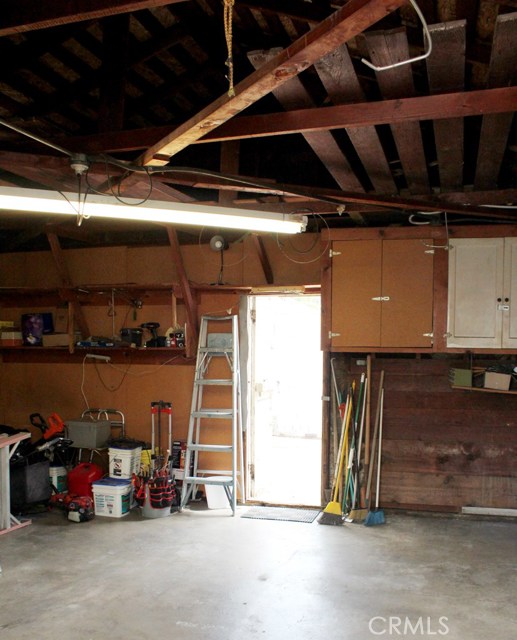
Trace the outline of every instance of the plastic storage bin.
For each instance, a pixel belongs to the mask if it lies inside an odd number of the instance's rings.
[[[126,480],[110,478],[106,478],[92,483],[95,515],[115,518],[119,518],[127,515],[130,509],[132,486],[130,482]]]
[[[138,447],[133,449],[123,449],[111,447],[109,449],[109,476],[113,478],[128,479],[132,478],[133,473],[137,474],[140,469],[142,448]]]
[[[102,420],[94,421],[87,419],[68,420],[65,424],[67,433],[67,437],[73,441],[72,446],[76,448],[90,448],[94,449],[106,447],[107,442],[111,435],[111,422],[108,420]]]

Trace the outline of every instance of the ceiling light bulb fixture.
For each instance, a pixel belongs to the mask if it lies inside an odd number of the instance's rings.
[[[89,195],[81,205],[81,216],[85,218],[102,218],[132,221],[143,221],[166,224],[188,225],[291,234],[305,232],[307,221],[306,216],[213,206],[200,203],[180,203],[149,200],[142,205],[137,199],[125,199],[123,204],[109,195]],[[0,187],[0,210],[41,213],[72,216],[77,216],[77,194],[45,190],[39,190],[11,187]]]

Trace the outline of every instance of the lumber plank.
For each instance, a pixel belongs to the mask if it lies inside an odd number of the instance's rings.
[[[507,113],[495,115],[484,116],[481,129],[474,185],[476,189],[492,188],[496,186],[513,119],[513,114]],[[517,13],[498,15],[493,42],[489,70],[488,84],[489,88],[513,85],[517,82]]]
[[[339,147],[335,139],[329,131],[321,130],[316,132],[307,132],[301,133],[308,144],[332,176],[340,188],[361,192],[365,191],[355,174],[348,160]],[[275,97],[286,110],[314,108],[314,102],[298,77],[294,77],[272,91]],[[258,69],[281,53],[281,49],[274,49],[267,51],[256,51],[248,53],[248,58],[254,67]]]
[[[401,164],[406,180],[408,189],[412,193],[426,193],[429,189],[429,182],[425,155],[420,127],[417,121],[403,124],[392,124],[391,129],[397,148]],[[410,55],[405,30],[396,29],[388,32],[370,32],[364,35],[371,61],[378,66],[384,66],[408,59]],[[376,72],[377,81],[382,95],[385,99],[396,99],[414,95],[415,91],[411,65],[405,65],[384,71]]]
[[[426,61],[430,90],[432,94],[464,90],[466,31],[466,20],[431,25],[429,29],[433,43],[432,53]],[[442,190],[450,190],[462,188],[463,183],[464,126],[462,118],[447,118],[433,122],[440,180],[440,186]]]
[[[365,102],[365,96],[354,68],[346,45],[343,45],[314,64],[315,68],[333,104],[338,105],[350,103]],[[375,191],[382,193],[396,193],[397,189],[387,160],[374,125],[359,128],[345,127],[346,132],[350,139],[371,181]]]
[[[185,0],[62,0],[58,2],[34,2],[34,0],[4,0],[2,8],[2,17],[0,25],[0,36],[6,36],[38,29],[44,29],[87,20],[94,20],[109,16],[163,6]]]

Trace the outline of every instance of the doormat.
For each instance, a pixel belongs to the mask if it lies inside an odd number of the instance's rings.
[[[286,521],[309,523],[313,522],[319,514],[321,510],[311,509],[290,508],[274,507],[251,507],[239,517],[243,518],[267,520]]]

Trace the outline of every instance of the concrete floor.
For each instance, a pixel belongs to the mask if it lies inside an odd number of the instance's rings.
[[[515,604],[517,540],[515,522],[387,514],[387,524],[369,528],[354,523],[340,527],[311,524],[232,518],[229,510],[184,510],[165,519],[144,519],[134,510],[122,520],[97,517],[89,523],[71,523],[59,512],[36,516],[31,526],[0,536],[0,637],[4,640],[69,640],[139,640],[176,638],[182,640],[243,640],[254,638],[310,640],[366,640],[377,637],[445,637],[451,640],[515,640],[517,617]]]

